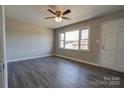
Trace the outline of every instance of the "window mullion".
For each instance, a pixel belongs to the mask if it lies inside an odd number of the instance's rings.
[[[59,33],[59,46],[61,49],[61,40],[62,42],[61,38],[61,34],[63,33]]]
[[[78,47],[80,51],[81,38],[81,30],[79,30],[79,40]]]
[[[65,47],[65,31],[64,33],[64,49]]]

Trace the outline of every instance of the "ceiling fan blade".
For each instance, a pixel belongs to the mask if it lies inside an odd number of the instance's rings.
[[[44,19],[49,19],[54,18],[56,17],[47,17]]]
[[[69,9],[67,10],[64,12],[63,11],[63,15],[65,15],[71,12],[71,10]]]
[[[67,20],[71,20],[71,18],[66,17],[62,17],[62,18]]]
[[[47,9],[48,11],[55,15],[57,14],[50,9]]]

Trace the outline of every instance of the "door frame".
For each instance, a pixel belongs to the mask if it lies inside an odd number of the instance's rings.
[[[103,25],[107,23],[111,23],[116,22],[123,20],[124,20],[124,18],[118,18],[120,19],[115,19],[101,23],[100,26],[100,49],[99,62],[100,67],[107,68],[107,69],[111,69],[111,68],[105,67],[102,65],[102,61],[103,55],[102,54],[102,50],[103,36]],[[121,71],[113,69],[111,70],[114,70],[120,72],[121,72]]]
[[[2,5],[2,17],[3,31],[3,58],[4,56],[3,60],[4,68],[3,72],[4,76],[3,74],[4,80],[3,79],[4,82],[3,88],[4,86],[4,88],[8,88],[8,77],[7,66],[6,53],[6,29],[5,16],[5,7],[6,6]]]

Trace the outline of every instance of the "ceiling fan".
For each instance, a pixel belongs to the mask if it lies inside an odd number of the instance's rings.
[[[57,23],[61,22],[63,20],[61,19],[70,20],[72,18],[65,17],[63,16],[71,12],[71,11],[72,10],[68,9],[65,11],[64,12],[60,11],[55,11],[55,12],[50,9],[46,9],[51,13],[55,15],[55,16],[50,17],[46,17],[45,19],[49,19],[54,18]]]

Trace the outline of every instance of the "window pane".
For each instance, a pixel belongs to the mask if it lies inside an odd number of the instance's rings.
[[[88,37],[89,29],[85,29],[81,30],[81,38],[80,45],[80,49],[84,49],[87,50],[88,48],[88,39],[89,41]]]
[[[65,48],[70,49],[78,49],[78,45],[79,41],[78,43],[79,39],[79,31],[72,31],[70,32],[66,32],[65,35]]]
[[[81,45],[80,49],[88,49],[88,40],[84,39],[82,41],[81,39],[81,44],[80,47]]]
[[[81,30],[81,39],[88,39],[88,29],[83,29],[85,30]]]
[[[60,40],[64,40],[64,33],[61,33],[60,38]]]
[[[60,47],[63,48],[64,46],[64,41],[60,41]]]

